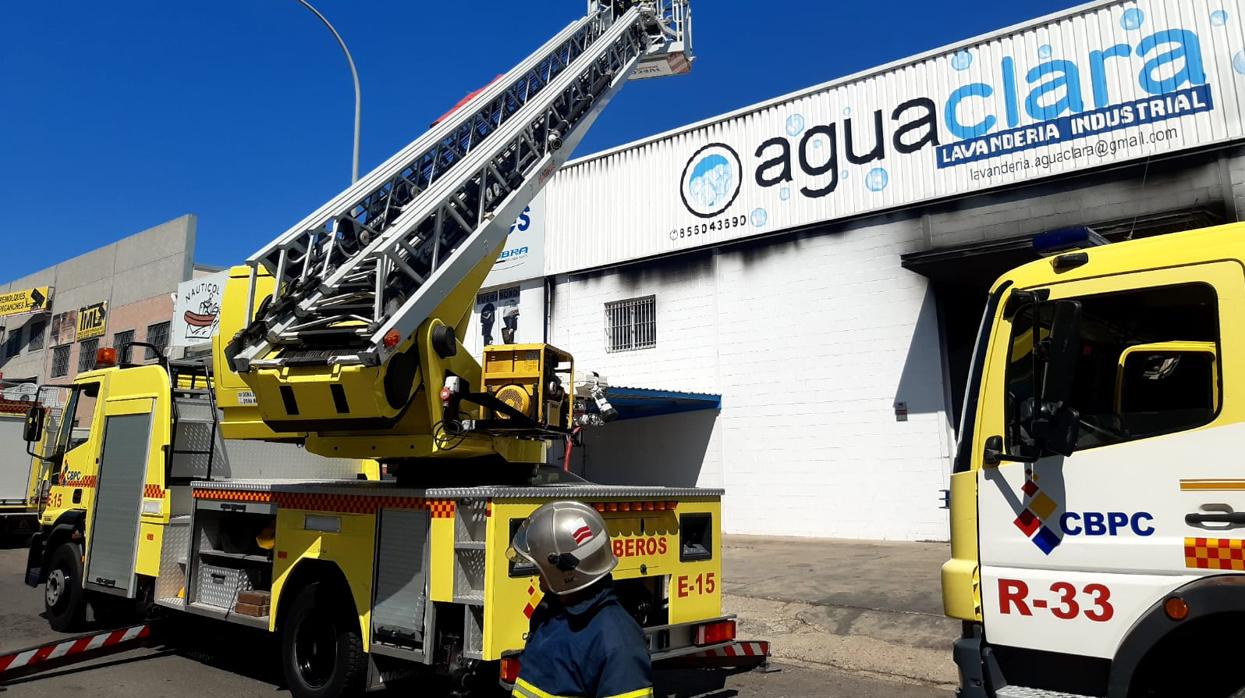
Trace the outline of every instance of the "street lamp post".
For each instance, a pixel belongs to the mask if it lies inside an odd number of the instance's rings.
[[[321,22],[328,28],[338,42],[346,57],[353,78],[355,97],[354,130],[352,172],[352,183],[357,182],[359,173],[360,128],[361,118],[361,89],[358,74],[352,56],[343,38],[324,15],[306,0],[297,1],[318,17]]]

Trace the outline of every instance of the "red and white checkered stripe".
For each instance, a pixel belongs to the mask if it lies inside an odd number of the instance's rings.
[[[103,648],[111,648],[124,643],[149,638],[151,630],[149,625],[141,625],[128,628],[75,638],[39,647],[27,649],[0,657],[0,675],[6,672],[32,667],[45,662],[88,652]]]
[[[713,649],[694,655],[698,657],[724,659],[747,658],[766,658],[770,656],[770,644],[766,641],[740,641],[721,647]]]

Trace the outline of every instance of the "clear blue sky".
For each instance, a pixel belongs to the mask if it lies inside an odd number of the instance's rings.
[[[25,2],[4,4],[5,37],[0,43],[0,199],[5,241],[0,280],[12,279],[190,211],[200,216],[196,261],[219,266],[238,262],[349,183],[353,95],[345,62],[327,30],[294,0],[154,0]],[[1078,4],[1073,0],[828,2],[824,0],[700,0],[694,3],[698,60],[692,76],[634,83],[621,93],[577,152],[592,152]],[[436,2],[429,0],[313,0],[345,36],[359,66],[364,94],[361,170],[366,172],[414,138],[461,97],[509,68],[585,9],[583,0]]]

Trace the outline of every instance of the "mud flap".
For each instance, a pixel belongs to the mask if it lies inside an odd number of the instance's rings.
[[[994,688],[1005,685],[1000,669],[989,648],[985,646],[980,624],[965,622],[962,637],[953,644],[953,655],[960,677],[960,688],[956,691],[957,698],[992,698]]]
[[[44,553],[44,536],[43,532],[37,532],[32,537],[29,545],[24,582],[27,586],[36,587],[43,581]]]

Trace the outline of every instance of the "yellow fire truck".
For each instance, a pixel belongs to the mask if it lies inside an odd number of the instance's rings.
[[[735,621],[721,614],[720,490],[598,486],[544,465],[547,444],[604,419],[600,412],[577,413],[574,403],[602,400],[600,385],[576,388],[571,355],[544,344],[487,347],[481,365],[461,345],[474,296],[505,242],[508,226],[575,147],[614,93],[630,78],[683,73],[690,67],[690,15],[686,0],[591,3],[589,12],[416,141],[230,272],[210,361],[138,363],[103,349],[97,369],[77,376],[49,452],[51,487],[29,558],[27,584],[44,584],[48,620],[57,630],[75,627],[90,605],[97,616],[119,618],[137,611],[184,612],[260,628],[279,635],[284,674],[295,696],[348,696],[425,666],[458,675],[513,679],[530,617],[541,598],[536,572],[505,555],[515,529],[540,503],[564,499],[584,501],[604,513],[620,562],[614,576],[621,599],[645,629],[653,658],[675,658],[731,645]],[[25,436],[39,438],[42,412],[32,411]]]
[[[1108,245],[1086,230],[1055,231],[1034,242],[1048,257],[1008,272],[993,286],[974,357],[951,488],[952,559],[941,570],[946,614],[964,622],[964,636],[954,645],[963,698],[1026,696],[1184,696],[1210,698],[1245,695],[1245,669],[1237,658],[1237,636],[1245,610],[1245,472],[1239,456],[1243,444],[1240,359],[1245,353],[1245,225],[1241,223]]]

